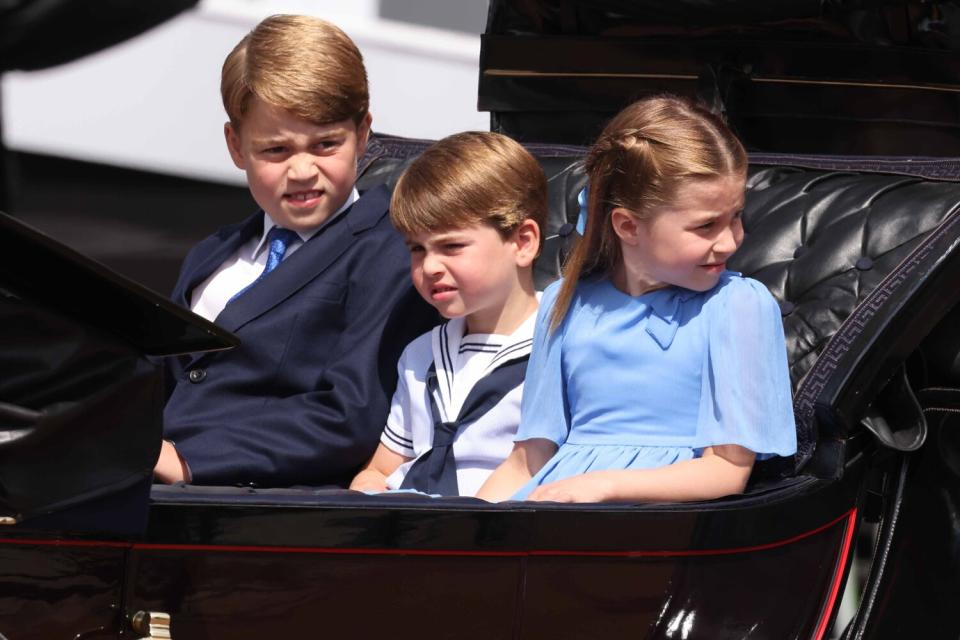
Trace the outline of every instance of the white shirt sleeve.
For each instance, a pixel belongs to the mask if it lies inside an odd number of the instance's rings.
[[[401,455],[411,458],[416,457],[413,440],[413,422],[410,384],[413,373],[410,362],[415,340],[403,352],[398,362],[398,384],[392,398],[390,410],[385,427],[381,436],[381,443],[389,449]]]

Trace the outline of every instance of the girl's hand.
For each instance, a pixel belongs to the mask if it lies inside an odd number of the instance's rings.
[[[528,440],[516,442],[511,453],[488,478],[477,493],[476,497],[493,502],[497,502],[508,499],[541,468],[553,455],[557,449],[557,444],[545,439],[536,438]]]
[[[613,479],[608,472],[597,471],[579,475],[546,484],[536,488],[527,499],[534,501],[545,501],[569,503],[582,503],[610,501],[614,497],[612,489]]]
[[[564,502],[648,502],[709,500],[742,492],[749,478],[755,457],[754,452],[737,445],[718,445],[705,448],[702,457],[655,468],[645,469],[592,471],[540,486],[529,495],[528,500]]]

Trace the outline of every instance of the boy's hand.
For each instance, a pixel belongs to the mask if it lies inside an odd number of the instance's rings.
[[[381,492],[387,490],[386,482],[386,477],[382,474],[370,469],[359,472],[350,484],[349,489],[353,490],[369,492]]]
[[[388,448],[381,442],[369,462],[354,478],[349,487],[350,490],[380,492],[387,491],[386,480],[399,466],[412,459],[397,453]]]
[[[160,455],[154,469],[154,478],[157,482],[162,483],[171,484],[177,482],[190,482],[190,474],[188,465],[180,456],[171,442],[164,440],[162,444]]]
[[[356,491],[373,491],[378,492],[387,490],[387,479],[383,475],[376,472],[369,473],[365,471],[361,471],[354,480],[350,484],[350,488]]]

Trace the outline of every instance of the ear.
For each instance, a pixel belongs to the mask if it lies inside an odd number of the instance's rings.
[[[234,128],[230,122],[224,123],[224,134],[228,150],[235,166],[239,169],[244,170],[246,169],[244,158],[242,152],[241,142],[239,132]]]
[[[357,154],[358,160],[364,153],[368,142],[371,129],[372,119],[372,114],[368,111],[367,113],[357,126]]]
[[[612,210],[610,216],[610,221],[614,231],[621,241],[629,245],[636,245],[639,240],[638,236],[643,223],[639,220],[628,210],[621,207],[617,207]]]
[[[529,267],[533,262],[539,253],[541,236],[539,227],[535,221],[531,219],[525,219],[513,232],[512,240],[517,246],[516,260],[519,267]]]

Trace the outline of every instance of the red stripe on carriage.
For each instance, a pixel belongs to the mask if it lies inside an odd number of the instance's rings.
[[[855,508],[848,512],[846,529],[843,542],[838,556],[833,578],[825,603],[820,615],[820,619],[813,640],[822,640],[827,632],[829,622],[839,593],[844,571],[852,544],[856,521],[857,509]]]
[[[144,550],[198,551],[249,553],[290,553],[344,555],[450,556],[473,557],[516,557],[545,556],[586,557],[684,557],[730,555],[762,551],[790,545],[828,529],[845,520],[849,520],[841,558],[844,564],[849,548],[856,512],[855,508],[814,529],[783,540],[759,545],[720,549],[684,550],[612,551],[549,550],[505,551],[422,549],[381,549],[268,546],[158,543],[139,543],[81,540],[0,538],[0,544],[65,547],[99,547]],[[837,578],[834,575],[834,582],[831,586],[831,608],[838,589]]]

